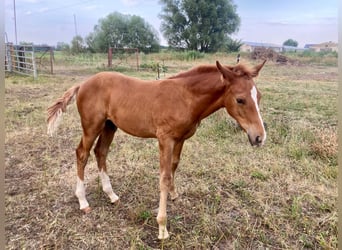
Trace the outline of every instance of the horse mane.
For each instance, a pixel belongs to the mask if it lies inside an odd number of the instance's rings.
[[[174,76],[169,77],[168,79],[183,79],[186,84],[186,88],[191,89],[191,92],[199,94],[210,93],[214,90],[220,91],[224,86],[220,80],[220,76],[219,71],[215,65],[201,65],[193,68],[187,71],[182,72]],[[207,76],[203,78],[203,74],[206,74]],[[209,74],[212,77],[208,77]],[[183,78],[188,78],[186,79]]]
[[[228,66],[229,69],[234,72],[234,73],[237,77],[241,77],[245,76],[249,78],[252,78],[256,76],[257,74],[257,73],[254,68],[251,68],[246,65],[247,64],[240,63],[234,66]]]
[[[216,65],[201,65],[193,68],[187,71],[181,72],[176,75],[167,78],[170,79],[174,79],[187,77],[205,73],[211,73],[218,72]],[[256,76],[255,68],[251,68],[246,65],[247,64],[240,63],[239,64],[232,66],[223,66],[225,67],[232,71],[237,77],[241,77],[245,76],[249,78],[252,78]]]
[[[181,78],[198,75],[198,74],[207,73],[218,72],[218,71],[215,65],[202,65],[194,67],[187,71],[181,72],[176,75],[167,78],[170,79],[174,79]]]

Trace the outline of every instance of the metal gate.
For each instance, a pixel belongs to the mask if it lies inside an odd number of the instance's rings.
[[[31,75],[35,78],[37,78],[37,69],[35,59],[34,49],[33,46],[27,46],[15,45],[8,43],[10,44],[6,44],[5,63],[5,71],[18,73],[21,74],[27,75]]]

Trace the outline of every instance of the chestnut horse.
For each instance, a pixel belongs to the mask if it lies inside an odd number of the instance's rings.
[[[202,65],[164,80],[142,80],[124,75],[119,73],[107,72],[98,73],[83,83],[71,88],[48,109],[48,133],[53,134],[57,127],[57,123],[62,113],[71,102],[75,96],[83,130],[81,140],[76,150],[77,160],[77,185],[75,194],[78,198],[81,210],[88,213],[91,209],[85,196],[84,175],[84,169],[94,141],[98,138],[94,151],[97,161],[103,190],[109,197],[112,203],[116,202],[119,198],[113,191],[107,172],[106,158],[115,133],[118,128],[131,135],[146,138],[157,138],[159,143],[160,163],[160,199],[157,220],[159,227],[159,239],[165,239],[170,237],[166,227],[167,221],[166,207],[168,193],[173,201],[178,197],[174,179],[184,141],[194,135],[200,121],[219,109],[225,107],[227,111],[239,124],[247,134],[251,146],[262,146],[266,138],[266,133],[259,109],[259,103],[261,95],[252,79],[257,76],[266,61],[250,69],[241,63],[234,66],[222,66],[217,60],[215,65]]]

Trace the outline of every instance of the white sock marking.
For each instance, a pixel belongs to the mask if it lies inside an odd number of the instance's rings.
[[[251,90],[251,96],[255,104],[259,119],[260,119],[261,124],[263,128],[264,133],[264,137],[262,142],[263,144],[266,139],[266,132],[264,126],[264,125],[260,112],[257,100],[257,90],[255,86],[253,86],[253,88]]]
[[[101,171],[99,174],[101,181],[103,190],[109,197],[112,203],[116,202],[119,198],[113,191],[112,186],[110,182],[109,176],[102,170]]]
[[[89,204],[86,199],[85,194],[85,188],[84,183],[78,176],[77,178],[77,183],[75,195],[78,197],[80,206],[80,209],[83,209],[89,207]]]
[[[169,238],[169,234],[165,225],[159,225],[159,232],[158,239],[160,239],[160,240]]]

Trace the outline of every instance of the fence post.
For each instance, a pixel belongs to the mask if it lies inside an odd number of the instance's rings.
[[[15,63],[15,69],[18,69],[16,70],[20,71],[19,56],[18,52],[20,52],[18,50],[18,46],[15,50],[15,61],[16,65]]]
[[[137,71],[141,70],[139,68],[139,50],[137,47],[135,51],[136,57],[137,67]]]
[[[32,46],[32,60],[33,74],[34,79],[37,79],[37,70],[35,60],[34,48]]]
[[[11,49],[11,45],[7,44],[6,45],[6,49],[7,63],[8,71],[11,72],[12,72],[12,62]]]
[[[108,50],[108,67],[112,67],[112,49],[111,46]]]
[[[52,47],[50,47],[50,62],[51,70],[51,74],[53,74],[53,61],[54,55]]]
[[[15,60],[16,57],[15,56],[14,46],[15,45],[11,44],[10,49],[11,61],[12,65],[11,66],[12,71],[14,71],[16,67]]]

